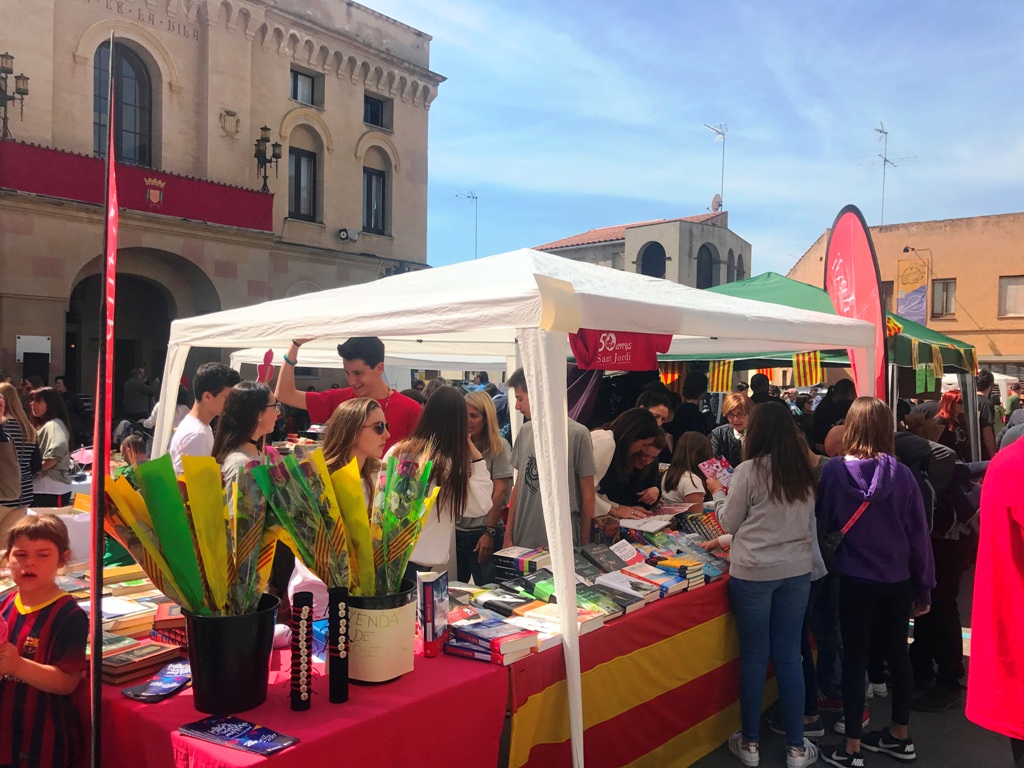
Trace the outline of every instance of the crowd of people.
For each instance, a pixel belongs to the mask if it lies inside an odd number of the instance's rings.
[[[679,395],[656,382],[606,424],[589,427],[568,419],[568,520],[575,546],[614,536],[620,519],[644,518],[658,503],[713,504],[726,535],[704,546],[729,548],[731,571],[728,589],[739,636],[741,725],[728,746],[745,766],[759,765],[762,703],[768,662],[773,664],[780,700],[768,717],[768,728],[785,736],[787,767],[807,766],[820,758],[835,766],[864,766],[863,750],[888,754],[907,763],[917,757],[909,730],[910,710],[940,711],[961,705],[964,673],[958,599],[960,580],[976,555],[980,478],[993,455],[1004,473],[1020,468],[1024,442],[1010,449],[1024,428],[1018,385],[1002,410],[989,398],[993,378],[984,370],[977,376],[982,463],[973,463],[962,392],[946,391],[938,402],[900,402],[896,415],[876,397],[858,397],[852,381],[843,378],[824,391],[779,391],[761,373],[722,397],[717,414],[709,408],[707,375],[694,370],[685,376]],[[203,363],[179,398],[169,453],[177,473],[185,456],[214,456],[226,482],[273,451],[269,444],[285,406],[307,411],[312,422],[321,423],[324,457],[331,472],[355,463],[369,514],[380,467],[388,455],[432,462],[438,498],[410,559],[407,579],[419,571],[446,569],[460,580],[484,585],[494,580],[493,552],[507,546],[547,547],[531,399],[523,369],[508,376],[506,394],[479,373],[472,386],[452,386],[440,377],[399,392],[384,377],[384,344],[377,338],[360,336],[338,346],[349,385],[320,392],[298,390],[294,375],[305,339],[293,340],[273,386],[240,380],[239,373],[219,363]],[[19,599],[50,600],[75,638],[79,619],[54,590],[50,572],[67,557],[66,532],[22,520],[25,506],[67,504],[69,453],[82,437],[66,395],[74,395],[63,376],[59,387],[0,385],[0,421],[21,465],[20,497],[0,502],[0,536],[12,571],[41,577]],[[46,671],[38,673],[0,644],[0,673],[19,675],[42,696],[60,696],[81,663],[76,649],[54,644]],[[286,601],[297,591],[313,591],[315,607],[326,603],[326,588],[281,545],[275,557],[270,587]],[[132,372],[133,419],[155,418],[143,370]],[[120,442],[128,482],[148,452],[146,440],[136,433]],[[867,695],[891,696],[891,723],[868,732]],[[723,457],[735,468],[730,490],[700,468],[711,457]],[[822,712],[841,714],[832,727],[846,739],[829,747],[813,741],[825,734]],[[509,398],[525,420],[513,443],[510,433]],[[122,562],[128,555],[110,540],[105,563]],[[983,694],[975,699],[979,722],[992,717]],[[914,617],[914,642],[908,651],[908,624]],[[0,607],[9,623],[13,615],[7,601]],[[13,619],[17,632],[32,624]]]

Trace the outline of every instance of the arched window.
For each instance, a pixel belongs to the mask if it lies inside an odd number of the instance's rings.
[[[658,278],[664,278],[666,273],[666,263],[667,261],[665,249],[660,243],[653,242],[646,245],[641,252],[639,258],[640,270],[641,274]]]
[[[730,283],[736,280],[736,265],[735,256],[733,250],[729,248],[727,260],[727,275],[726,282]]]
[[[122,162],[144,166],[153,166],[152,129],[153,99],[151,78],[145,64],[137,54],[125,45],[115,42],[113,54],[114,116],[114,138],[116,159]],[[107,123],[109,106],[108,80],[111,64],[110,45],[108,41],[99,46],[94,57],[94,154],[105,158],[107,146]]]
[[[744,257],[742,253],[737,256],[736,273],[736,279],[737,281],[746,279],[747,275],[746,274]]]
[[[719,284],[720,280],[720,258],[716,247],[709,243],[705,243],[699,248],[697,259],[697,265],[696,288],[709,288]]]

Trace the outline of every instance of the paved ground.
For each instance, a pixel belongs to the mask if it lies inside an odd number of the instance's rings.
[[[1009,740],[970,723],[961,708],[938,714],[912,713],[911,731],[919,757],[914,765],[939,768],[1012,768]],[[783,737],[772,733],[762,725],[761,768],[785,768],[785,741]],[[742,764],[729,751],[726,744],[713,753],[695,764],[694,768],[733,768]],[[960,602],[962,621],[965,628],[965,652],[969,653],[970,604],[973,587],[973,570],[965,578],[961,589]],[[870,699],[869,705],[872,729],[888,724],[889,699]],[[887,756],[864,752],[867,768],[876,766],[892,768],[901,762]],[[838,743],[843,738],[831,732],[831,725],[838,716],[825,715],[828,732],[821,742],[828,744]],[[828,765],[819,760],[816,765]]]

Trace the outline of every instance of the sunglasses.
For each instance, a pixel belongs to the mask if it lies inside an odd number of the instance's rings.
[[[389,427],[388,423],[385,421],[381,421],[370,425],[364,425],[364,428],[368,428],[373,430],[379,435],[383,435],[385,431],[388,431]]]

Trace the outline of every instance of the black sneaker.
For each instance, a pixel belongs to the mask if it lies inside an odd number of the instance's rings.
[[[817,716],[812,722],[803,724],[803,734],[805,738],[819,738],[825,735],[824,726],[821,717]],[[779,713],[776,712],[769,715],[767,719],[767,726],[771,732],[785,736],[786,732],[785,726],[779,717]]]
[[[913,740],[909,737],[903,740],[893,737],[890,731],[887,727],[879,731],[872,731],[862,735],[861,746],[869,751],[883,753],[902,761],[907,762],[916,760],[917,756]]]
[[[915,696],[912,703],[912,709],[919,712],[936,713],[958,708],[962,705],[962,695],[960,690],[953,690],[934,684],[931,688]]]
[[[842,768],[864,768],[865,764],[863,756],[860,752],[852,754],[846,753],[844,745],[837,745],[833,746],[823,745],[820,748],[820,757],[825,763]]]

